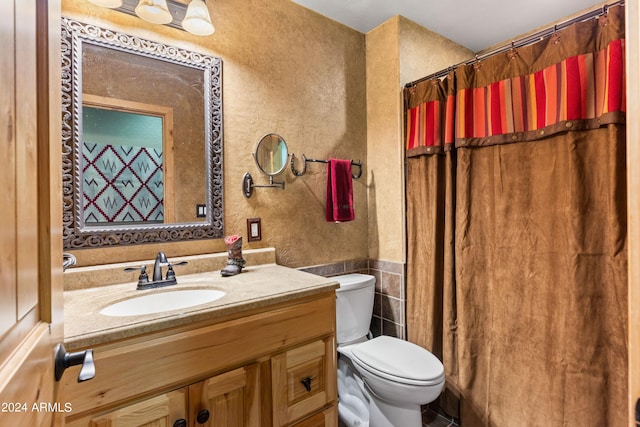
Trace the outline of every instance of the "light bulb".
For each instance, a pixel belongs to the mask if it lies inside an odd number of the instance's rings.
[[[172,22],[173,18],[167,7],[166,0],[140,0],[134,12],[142,19],[148,22],[159,24],[167,24]]]
[[[197,35],[204,36],[212,34],[215,30],[210,18],[209,12],[207,7],[203,0],[191,0],[188,7],[185,17],[182,23],[183,28],[190,33]]]

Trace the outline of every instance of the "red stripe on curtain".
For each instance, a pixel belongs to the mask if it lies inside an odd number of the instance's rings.
[[[502,120],[501,108],[501,104],[502,100],[500,92],[500,84],[503,82],[496,82],[491,84],[489,89],[490,99],[490,106],[489,110],[491,115],[489,122],[490,123],[489,132],[491,134],[499,134],[503,133]]]
[[[435,119],[437,114],[436,102],[428,102],[426,105],[426,109],[425,120],[426,118],[425,128],[426,132],[425,137],[425,141],[424,145],[429,147],[436,145],[436,133],[440,127],[435,125],[439,122]]]
[[[566,109],[567,112],[566,117],[567,120],[575,120],[579,118],[582,110],[580,92],[580,83],[578,57],[572,57],[564,61],[566,64],[566,80],[565,78],[567,93],[566,100],[567,104]]]
[[[624,100],[624,62],[623,45],[622,40],[616,40],[609,45],[607,49],[608,67],[607,80],[608,86],[607,112],[621,111],[625,111]]]

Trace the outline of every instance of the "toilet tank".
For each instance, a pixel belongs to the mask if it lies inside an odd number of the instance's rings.
[[[375,277],[370,275],[360,274],[349,274],[339,276],[331,277],[340,283],[340,287],[336,291],[336,316],[337,344],[339,345],[361,340],[365,338],[368,333],[372,317],[375,288]]]

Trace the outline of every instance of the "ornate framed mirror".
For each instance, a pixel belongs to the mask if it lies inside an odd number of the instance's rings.
[[[223,237],[222,90],[222,62],[220,58],[209,56],[68,19],[62,18],[62,89],[63,207],[63,236],[65,250],[110,246]],[[197,207],[205,204],[207,213],[202,218]]]

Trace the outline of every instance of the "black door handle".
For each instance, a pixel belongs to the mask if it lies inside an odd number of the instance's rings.
[[[56,381],[60,381],[61,378],[64,372],[69,366],[82,365],[78,378],[78,382],[86,381],[95,377],[95,367],[93,357],[93,350],[89,350],[71,353],[67,352],[62,344],[58,344],[56,347],[54,360],[55,366],[54,372]]]

